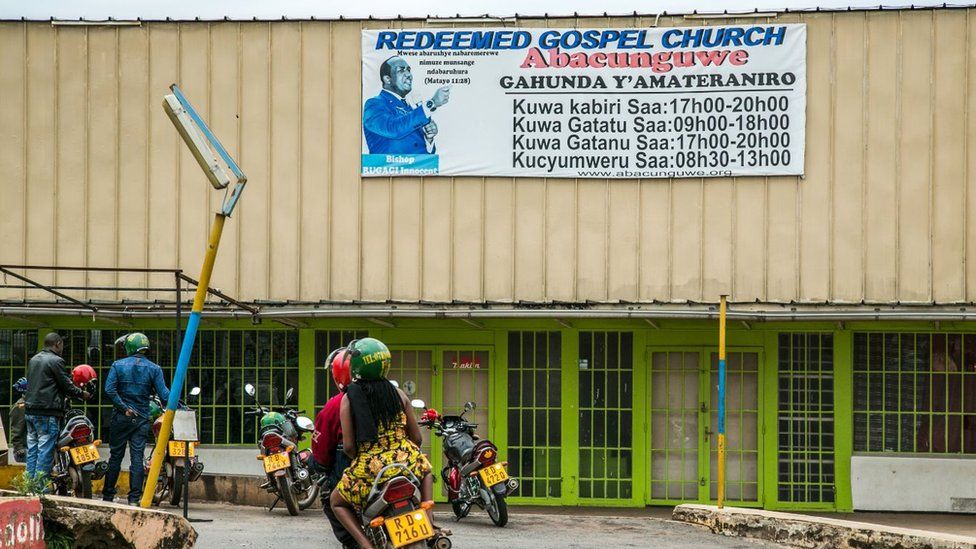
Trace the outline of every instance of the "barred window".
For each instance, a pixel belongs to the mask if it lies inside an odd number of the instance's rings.
[[[519,478],[522,483],[517,496],[541,498],[558,498],[561,494],[561,428],[560,423],[561,401],[561,332],[529,332],[511,331],[508,335],[508,441],[511,475]]]
[[[579,334],[579,448],[580,470],[579,491],[582,498],[631,498],[633,494],[632,484],[633,462],[632,448],[633,402],[633,332],[594,332],[584,331]]]
[[[813,503],[834,503],[835,462],[834,457],[834,348],[833,335],[829,333],[780,333],[778,339],[778,461],[777,465],[779,502]]]
[[[854,449],[859,452],[945,454],[976,454],[976,334],[944,333],[855,333],[854,339]]]
[[[0,406],[2,410],[1,415],[3,422],[4,431],[9,436],[10,431],[9,418],[9,411],[13,404],[19,399],[19,395],[12,390],[13,383],[26,374],[26,367],[32,355],[37,351],[38,341],[38,330],[12,329],[0,330]]]
[[[189,403],[197,412],[199,438],[202,444],[235,445],[254,444],[257,436],[256,419],[243,414],[257,403],[263,405],[282,405],[287,388],[294,388],[297,396],[299,388],[297,330],[200,330],[196,339],[184,388],[184,395],[190,387],[198,386],[202,389],[199,398]],[[95,398],[85,406],[88,416],[98,427],[97,434],[107,440],[112,404],[104,392],[104,383],[112,362],[117,359],[114,340],[127,332],[114,330],[57,330],[65,339],[64,358],[69,367],[83,363],[92,365],[98,373],[100,389]],[[152,343],[147,357],[161,366],[167,386],[171,383],[180,350],[174,330],[143,330]],[[255,385],[257,401],[245,396],[243,388],[248,383]]]

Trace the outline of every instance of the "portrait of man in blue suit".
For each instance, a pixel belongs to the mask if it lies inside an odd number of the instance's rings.
[[[363,129],[370,154],[436,154],[434,139],[437,134],[437,127],[431,117],[434,111],[448,103],[450,96],[450,86],[444,86],[438,89],[429,100],[413,106],[405,98],[412,89],[412,76],[410,66],[402,58],[395,56],[386,60],[380,67],[380,77],[383,89],[378,95],[367,100],[363,109]]]

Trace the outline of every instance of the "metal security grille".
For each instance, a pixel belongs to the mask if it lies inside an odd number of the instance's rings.
[[[31,357],[36,351],[38,347],[38,334],[37,330],[17,329],[11,330],[0,330],[0,405],[2,409],[0,415],[3,421],[4,432],[10,435],[9,410],[19,397],[12,389],[12,384],[26,374],[27,365]]]
[[[835,501],[834,413],[833,335],[828,333],[781,333],[778,342],[778,477],[777,493],[779,502],[804,503],[831,503]]]
[[[352,340],[368,337],[368,332],[363,330],[354,331],[348,330],[315,331],[315,364],[316,368],[315,383],[315,399],[316,411],[320,409],[328,400],[338,392],[330,372],[324,370],[325,362],[331,352],[338,348],[347,346]]]
[[[661,503],[699,500],[699,462],[700,368],[701,352],[661,351],[651,353],[651,498]]]
[[[759,475],[759,450],[758,441],[759,427],[759,354],[755,352],[729,352],[727,359],[726,411],[727,452],[726,497],[729,502],[757,502],[759,495],[758,483]],[[710,424],[715,431],[718,424],[718,353],[710,353]],[[717,476],[718,450],[718,434],[709,433],[710,499],[717,499],[718,487]]]
[[[561,334],[557,332],[534,332],[510,331],[508,338],[508,443],[511,474],[523,481],[518,495],[530,498],[558,498],[561,494],[561,429],[560,425],[561,387]]]
[[[633,468],[632,406],[633,396],[633,332],[579,332],[579,453],[580,465],[579,496],[585,498],[630,499],[633,494],[632,480]]]
[[[854,450],[860,452],[891,453],[976,454],[976,335],[955,333],[854,333]]]
[[[257,388],[257,403],[264,405],[280,405],[288,388],[292,386],[298,394],[298,332],[281,330],[271,331],[207,330],[199,332],[192,354],[185,388],[201,387],[200,399],[192,403],[198,414],[200,439],[203,444],[241,445],[255,443],[257,418],[245,417],[244,412],[256,402],[244,395],[243,386],[250,382]],[[127,332],[112,330],[61,330],[65,343],[64,357],[69,366],[87,362],[95,368],[102,388],[112,362],[117,358],[114,346],[115,338]],[[161,366],[167,384],[171,379],[179,351],[174,330],[144,330],[152,345],[148,358]],[[99,426],[99,437],[107,438],[112,405],[101,389],[93,401],[86,406],[89,417]]]

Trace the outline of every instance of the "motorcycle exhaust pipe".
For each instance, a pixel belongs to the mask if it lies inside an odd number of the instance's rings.
[[[104,477],[107,472],[108,468],[108,462],[103,461],[95,464],[94,470],[92,473],[92,480],[99,480]]]
[[[198,462],[191,464],[190,475],[189,481],[197,481],[202,474],[204,470],[204,464],[198,461]]]
[[[519,488],[520,484],[518,480],[514,478],[510,478],[506,483],[507,492],[506,496],[510,495],[514,492]]]

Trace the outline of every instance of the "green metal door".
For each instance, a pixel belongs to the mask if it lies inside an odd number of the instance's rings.
[[[392,347],[392,364],[389,376],[398,383],[410,399],[420,399],[444,415],[456,415],[462,413],[464,403],[471,401],[476,404],[476,409],[464,416],[478,425],[476,432],[483,437],[492,437],[490,419],[492,353],[490,347],[444,346],[419,347]],[[432,439],[429,429],[422,428],[423,440],[422,450],[430,457],[436,476],[443,466],[441,439]],[[444,497],[443,482],[439,496]]]
[[[716,500],[717,494],[717,438],[714,427],[717,423],[717,353],[702,348],[650,348],[647,354],[650,365],[650,486],[648,504],[671,505],[684,502],[706,502]],[[760,492],[759,406],[760,384],[759,367],[761,357],[759,350],[732,350],[728,353],[727,400],[727,485],[728,503],[738,505],[758,505]]]
[[[435,352],[431,349],[391,349],[392,363],[389,375],[389,379],[396,381],[410,399],[421,399],[429,406],[435,406],[435,399],[433,391],[435,372],[433,358]],[[431,435],[429,429],[421,428],[423,439],[422,450],[431,456]]]

